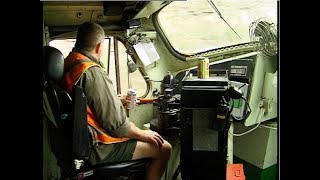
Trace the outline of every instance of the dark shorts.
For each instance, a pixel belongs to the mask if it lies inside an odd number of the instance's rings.
[[[114,147],[102,161],[103,162],[111,162],[124,161],[131,160],[133,156],[134,151],[137,143],[137,140],[129,140],[129,141],[118,143],[113,144]],[[103,144],[102,146],[109,146]]]

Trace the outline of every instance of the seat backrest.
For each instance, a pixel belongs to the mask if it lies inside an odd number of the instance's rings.
[[[64,58],[62,53],[57,49],[46,45],[43,49],[43,65],[44,63],[43,81],[44,85],[43,90],[44,113],[49,121],[48,126],[49,143],[52,151],[56,157],[60,167],[69,175],[74,174],[75,168],[74,160],[86,161],[88,159],[90,147],[89,134],[87,124],[86,98],[81,87],[75,85],[72,92],[68,93],[58,85],[63,76],[64,72]]]

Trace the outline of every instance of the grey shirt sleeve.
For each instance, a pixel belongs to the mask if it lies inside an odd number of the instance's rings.
[[[80,83],[84,89],[85,94],[87,98],[88,104],[92,111],[108,134],[114,137],[123,137],[129,130],[131,125],[126,115],[125,109],[115,91],[111,80],[106,73],[101,67],[94,66],[85,71],[80,80]]]

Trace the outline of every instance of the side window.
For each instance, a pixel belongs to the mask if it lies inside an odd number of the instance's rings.
[[[115,91],[119,94],[125,95],[129,88],[133,88],[137,90],[137,96],[139,97],[145,94],[147,90],[147,85],[142,75],[138,69],[131,73],[129,73],[127,63],[127,58],[126,48],[121,42],[117,40],[112,37],[106,37],[104,45],[104,52],[100,60],[104,64],[105,70],[109,76],[113,83]],[[49,45],[58,49],[62,52],[65,58],[69,54],[74,46],[76,39],[57,39],[49,42]]]

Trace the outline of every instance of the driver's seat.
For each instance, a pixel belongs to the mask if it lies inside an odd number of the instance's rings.
[[[58,160],[58,164],[62,169],[61,179],[84,179],[119,180],[123,180],[144,179],[145,166],[146,166],[150,158],[120,162],[91,165],[88,160],[90,154],[91,144],[87,123],[86,106],[86,98],[81,87],[76,85],[74,85],[72,93],[68,93],[61,88],[58,84],[62,77],[64,72],[64,59],[63,54],[57,49],[46,45],[43,49],[43,62],[44,66],[43,79],[43,110],[46,117],[45,119],[48,120],[48,129],[49,143],[54,154]]]

